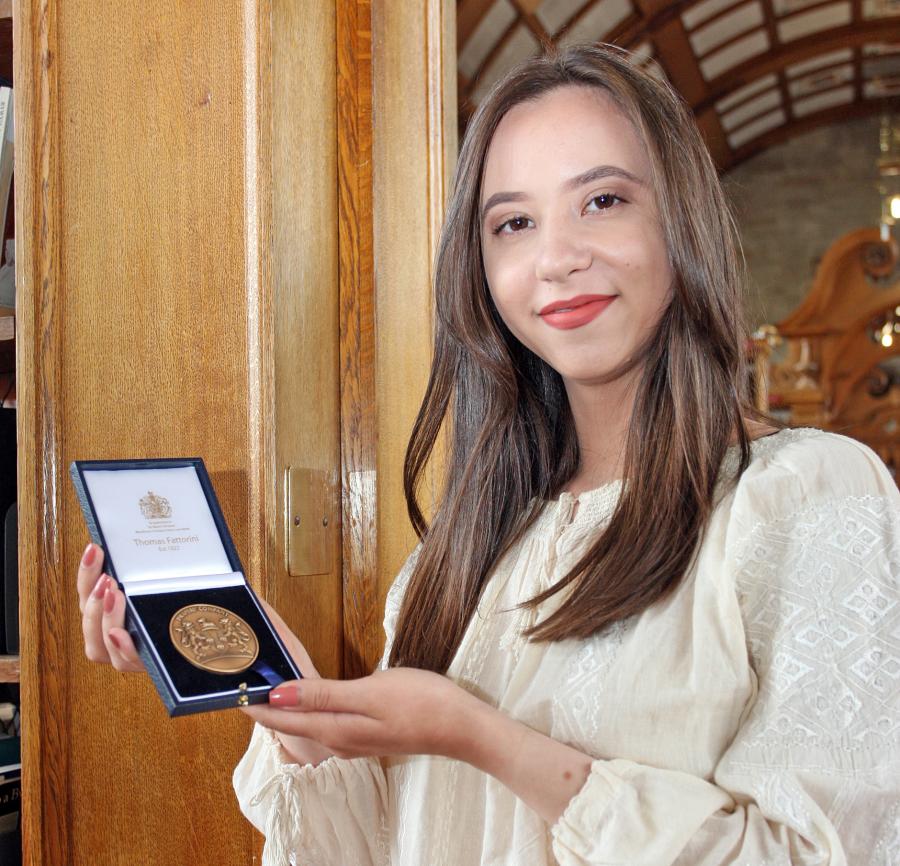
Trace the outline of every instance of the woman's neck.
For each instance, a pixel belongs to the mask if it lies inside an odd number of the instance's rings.
[[[579,469],[566,486],[566,490],[575,496],[622,477],[625,443],[633,406],[636,381],[632,374],[600,386],[566,382],[566,388],[574,422],[580,453]]]

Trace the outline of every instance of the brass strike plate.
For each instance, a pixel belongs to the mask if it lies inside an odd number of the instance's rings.
[[[331,492],[326,472],[304,468],[288,467],[286,475],[286,515],[287,569],[290,576],[309,576],[329,573],[332,569],[331,542],[334,520]]]

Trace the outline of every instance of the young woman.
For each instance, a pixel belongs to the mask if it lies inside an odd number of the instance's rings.
[[[494,88],[469,124],[438,257],[436,346],[429,385],[407,454],[406,485],[410,514],[422,540],[389,593],[385,622],[387,643],[382,670],[352,683],[319,680],[301,643],[277,620],[307,679],[278,687],[267,706],[246,709],[259,724],[233,779],[243,812],[267,835],[266,864],[632,864],[742,865],[890,863],[900,844],[900,590],[900,495],[877,456],[852,440],[815,431],[779,431],[749,419],[739,314],[740,266],[734,228],[710,158],[680,98],[612,48],[576,48],[521,65]],[[125,599],[100,576],[102,557],[90,546],[79,573],[88,655],[127,671],[141,666],[122,621]],[[449,434],[445,489],[430,524],[418,508],[415,491],[442,427]]]

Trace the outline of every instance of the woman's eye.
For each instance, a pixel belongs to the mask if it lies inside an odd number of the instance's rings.
[[[494,229],[494,234],[499,234],[503,233],[508,234],[519,232],[530,227],[533,224],[529,218],[522,216],[518,216],[506,220]]]
[[[595,212],[609,209],[623,200],[618,196],[611,193],[604,193],[592,197],[585,208],[586,212]]]

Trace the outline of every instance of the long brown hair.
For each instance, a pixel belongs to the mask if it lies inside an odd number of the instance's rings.
[[[565,86],[587,86],[607,93],[632,124],[649,152],[653,183],[674,277],[673,296],[644,352],[624,455],[622,492],[609,524],[569,573],[546,592],[524,603],[533,607],[565,588],[567,594],[557,610],[528,632],[533,641],[589,636],[614,622],[640,612],[672,591],[686,574],[712,509],[715,483],[731,437],[738,432],[741,472],[749,462],[740,295],[743,274],[735,228],[712,162],[689,111],[675,92],[632,64],[620,48],[578,47],[526,61],[501,80],[484,100],[470,122],[461,151],[435,269],[435,345],[429,383],[406,453],[404,479],[409,515],[422,543],[401,606],[389,663],[446,672],[494,565],[539,515],[543,502],[559,493],[579,467],[579,450],[567,397],[559,374],[510,334],[490,298],[482,261],[480,207],[482,178],[488,146],[501,119],[514,106]],[[430,525],[426,522],[416,492],[443,427],[448,437],[444,487]]]

